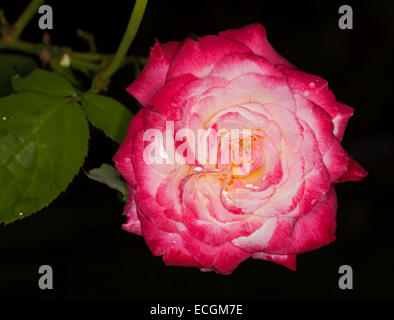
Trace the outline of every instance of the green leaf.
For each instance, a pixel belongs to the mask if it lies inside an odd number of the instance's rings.
[[[61,97],[76,96],[76,91],[68,81],[64,78],[56,73],[40,69],[36,69],[26,77],[13,79],[12,84],[16,92],[33,92],[40,93],[52,96]]]
[[[122,180],[121,176],[117,170],[112,166],[104,163],[98,168],[93,169],[89,171],[86,175],[91,179],[105,184],[111,188],[120,191],[123,196],[123,201],[127,202],[128,195],[128,191],[126,181]]]
[[[91,94],[83,95],[82,102],[82,106],[90,122],[96,127],[104,131],[105,134],[116,142],[121,143],[124,138],[133,115],[128,109],[116,100],[106,96]]]
[[[18,76],[24,76],[28,74],[37,67],[35,60],[31,57],[17,54],[6,54],[0,53],[0,96],[2,96],[12,92],[12,88],[11,81],[13,77]]]
[[[78,104],[70,98],[53,97],[35,93],[18,93],[0,99],[0,179],[1,183],[0,200],[0,222],[8,223],[37,211],[47,205],[59,195],[66,188],[80,168],[87,153],[89,134],[87,122],[83,112]]]

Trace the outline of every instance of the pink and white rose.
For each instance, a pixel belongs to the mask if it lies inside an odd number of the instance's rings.
[[[273,261],[294,270],[297,254],[319,248],[335,241],[337,201],[333,183],[360,180],[368,174],[343,149],[341,142],[347,123],[353,112],[352,108],[336,100],[324,79],[298,70],[274,50],[267,39],[264,27],[259,24],[253,24],[240,29],[225,31],[193,40],[187,39],[181,42],[156,43],[141,74],[127,89],[144,107],[132,120],[127,135],[114,158],[115,165],[128,183],[129,199],[123,211],[128,221],[122,226],[124,230],[143,236],[153,255],[162,255],[165,264],[197,267],[204,271],[210,270],[228,275],[243,261],[249,258]],[[187,128],[191,130],[210,129],[213,136],[223,129],[251,129],[251,143],[239,145],[245,153],[250,152],[249,164],[251,171],[244,175],[236,174],[234,162],[229,165],[194,163],[146,163],[143,156],[147,143],[143,138],[147,129],[157,129],[164,133],[168,120],[173,122],[175,131]]]

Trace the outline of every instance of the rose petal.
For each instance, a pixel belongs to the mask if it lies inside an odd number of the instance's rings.
[[[128,92],[132,95],[144,106],[146,105],[153,96],[165,82],[171,61],[182,44],[181,42],[171,42],[167,44],[160,44],[157,40],[155,44],[151,49],[149,57],[141,73],[127,89]]]
[[[273,64],[281,64],[285,65],[289,67],[295,67],[280,55],[276,51],[271,45],[268,40],[266,34],[265,28],[260,24],[256,23],[244,27],[240,29],[232,29],[224,31],[219,33],[219,36],[222,37],[236,40],[242,43],[252,50],[256,54],[261,56],[265,58]]]
[[[291,270],[295,271],[296,269],[296,255],[272,255],[264,253],[254,253],[253,255],[252,253],[252,258],[256,259],[269,261],[277,263],[283,265]]]
[[[174,58],[171,65],[168,75],[168,79],[184,74],[190,73],[200,78],[208,75],[211,71],[216,63],[225,56],[232,53],[246,53],[251,52],[249,48],[245,46],[240,42],[222,38],[217,36],[209,35],[197,39],[196,41],[189,38],[185,40],[182,46]]]
[[[180,235],[176,233],[165,232],[159,229],[146,218],[143,214],[139,212],[138,216],[141,222],[141,226],[142,234],[146,243],[154,255],[158,256],[163,255],[163,261],[168,265],[182,266],[201,267],[201,266],[190,254],[185,248],[183,244],[183,241]]]

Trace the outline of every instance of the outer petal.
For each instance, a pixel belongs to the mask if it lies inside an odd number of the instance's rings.
[[[332,120],[334,124],[335,128],[334,129],[334,135],[339,139],[337,140],[342,141],[345,130],[349,119],[353,114],[354,110],[350,107],[340,102],[337,102],[337,109],[338,113],[337,114]]]
[[[279,78],[283,78],[283,74],[269,62],[264,58],[260,56],[254,54],[248,53],[235,53],[226,56],[219,61],[211,72],[209,76],[216,76],[223,77],[229,80],[231,80],[241,75],[249,73],[257,73],[262,75],[278,77]]]
[[[254,253],[251,258],[274,262],[278,264],[284,265],[286,267],[294,271],[296,270],[296,255],[273,255],[262,253]]]
[[[168,116],[168,120],[177,120],[181,111],[180,106],[172,101],[174,97],[177,93],[189,83],[198,78],[191,74],[185,74],[180,76],[173,78],[165,83],[152,98],[149,103],[150,107],[151,105],[155,111],[161,114]]]
[[[232,53],[244,53],[251,52],[249,48],[245,46],[240,42],[215,36],[204,36],[195,41],[191,39],[186,39],[182,47],[177,54],[174,59],[169,70],[168,79],[184,74],[191,73],[198,77],[204,77],[208,75],[216,63],[225,56]]]
[[[142,190],[138,189],[134,197],[138,208],[150,221],[152,223],[158,228],[164,231],[169,232],[176,232],[176,222],[173,220],[168,218],[164,212],[164,208],[158,205],[154,198],[150,195]]]
[[[324,164],[317,146],[317,142],[313,133],[309,126],[305,122],[301,121],[304,128],[304,138],[302,152],[305,162],[305,169],[304,173],[305,187],[303,196],[298,205],[298,215],[302,215],[304,213],[308,213],[314,205],[316,203],[322,199],[330,187],[331,183],[327,169]]]
[[[146,243],[154,255],[158,256],[163,254],[163,261],[169,265],[186,266],[201,267],[201,265],[195,261],[195,260],[184,247],[182,238],[176,233],[171,233],[165,232],[159,229],[153,224],[139,211],[138,215],[141,222],[142,235],[143,235]]]
[[[283,249],[288,243],[294,227],[294,225],[297,219],[295,218],[270,218],[262,227],[255,232],[250,235],[245,237],[241,237],[232,241],[234,245],[246,251],[253,253],[258,252],[271,253]]]
[[[140,132],[134,141],[131,158],[135,172],[135,178],[137,182],[138,187],[138,191],[143,191],[149,194],[153,197],[155,197],[158,188],[163,180],[167,177],[168,173],[159,171],[155,169],[154,164],[149,165],[145,162],[143,154],[144,150],[143,132]],[[164,167],[164,165],[155,165],[158,166]]]
[[[348,156],[346,152],[343,148],[339,141],[335,137],[332,141],[331,147],[329,149],[323,156],[323,161],[329,173],[330,179],[334,183],[347,171],[348,161]]]
[[[356,181],[360,180],[367,175],[366,171],[359,166],[345,151],[340,143],[348,120],[353,113],[353,109],[341,103],[336,103],[337,109],[335,118],[331,120],[331,117],[325,110],[309,100],[305,97],[299,94],[295,94],[297,106],[297,116],[305,121],[313,131],[321,154],[322,154],[324,163],[329,171],[330,177],[332,182],[352,181]]]
[[[157,41],[151,49],[149,58],[141,73],[138,77],[126,90],[137,99],[141,104],[145,106],[157,91],[165,82],[172,58],[178,50],[182,43],[180,42],[172,42],[163,45],[158,42]]]
[[[305,121],[314,133],[320,152],[322,155],[326,153],[332,145],[334,137],[333,132],[334,127],[329,114],[323,109],[304,97],[298,94],[294,94],[297,106],[297,117]]]
[[[145,110],[141,110],[132,120],[129,126],[127,134],[125,138],[113,158],[116,167],[125,179],[125,180],[131,184],[135,187],[136,183],[134,169],[131,160],[131,156],[133,152],[133,147],[134,139],[139,132],[144,129],[145,123]]]
[[[336,195],[334,187],[331,186],[325,197],[318,203],[314,207],[309,214],[299,217],[294,229],[291,239],[287,248],[281,251],[280,253],[287,254],[296,254],[317,249],[330,243],[335,241],[336,220],[337,202]]]
[[[199,241],[191,236],[186,230],[180,230],[180,233],[184,241],[185,246],[195,260],[206,268],[213,270],[219,273],[229,274],[243,261],[250,257],[250,254],[234,246],[228,242],[220,246],[212,246]]]
[[[359,181],[368,175],[368,172],[363,169],[355,160],[348,155],[347,154],[348,159],[347,170],[336,182],[357,181]]]
[[[232,29],[221,32],[218,35],[222,37],[236,40],[242,43],[251,49],[254,53],[263,57],[273,64],[282,64],[292,68],[295,67],[284,58],[276,52],[269,42],[267,38],[265,28],[260,24],[256,23],[247,26],[240,29]]]
[[[129,197],[128,201],[125,206],[123,212],[123,216],[124,214],[127,218],[127,222],[122,225],[122,229],[129,232],[139,235],[141,235],[141,227],[140,222],[137,215],[137,210],[135,201],[134,197],[135,191],[133,187],[129,184],[128,185],[128,189]]]
[[[331,90],[328,89],[328,82],[322,78],[315,75],[313,75],[297,70],[291,69],[285,66],[277,66],[284,74],[286,77],[290,88],[293,92],[301,95],[310,100],[316,104],[321,107],[333,118],[337,115],[338,111],[337,104],[335,97]]]

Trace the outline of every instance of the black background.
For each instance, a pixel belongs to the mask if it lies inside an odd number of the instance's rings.
[[[335,185],[338,195],[337,241],[321,249],[298,256],[296,273],[273,263],[254,260],[245,261],[229,276],[200,272],[197,268],[165,267],[160,258],[152,255],[141,237],[121,231],[122,218],[122,205],[116,192],[87,178],[83,172],[79,173],[66,192],[44,210],[25,219],[6,226],[0,225],[0,297],[7,299],[131,299],[135,300],[200,299],[385,299],[394,299],[394,257],[393,248],[394,218],[392,209],[394,176],[393,171],[394,150],[393,137],[393,39],[394,1],[382,1],[291,1],[287,2],[267,0],[253,1],[174,1],[150,0],[137,37],[129,50],[132,54],[147,55],[156,37],[160,41],[181,40],[193,33],[198,35],[213,34],[228,28],[238,28],[250,23],[259,22],[265,26],[271,43],[280,53],[301,70],[327,79],[338,100],[355,108],[355,114],[349,123],[343,143],[348,152],[370,172],[365,181]],[[128,21],[134,1],[92,1],[58,0],[46,2],[52,6],[54,14],[54,29],[50,31],[53,43],[86,50],[86,45],[75,35],[78,27],[94,33],[100,53],[115,51]],[[109,163],[118,146],[93,128],[90,141],[89,155],[84,165],[85,170],[97,167],[103,162]],[[123,90],[133,79],[133,69],[126,68],[115,75],[108,94],[120,100],[132,110],[137,111],[137,102]],[[338,26],[338,7],[343,4],[351,4],[354,15],[354,30],[340,30]],[[54,290],[41,291],[37,284],[39,279],[38,268],[44,264],[52,266],[54,273]],[[354,274],[354,290],[343,290],[338,289],[338,268],[345,264],[352,266]],[[29,1],[1,1],[9,20],[14,20]],[[40,41],[42,32],[39,28],[35,16],[23,36],[25,40]]]

